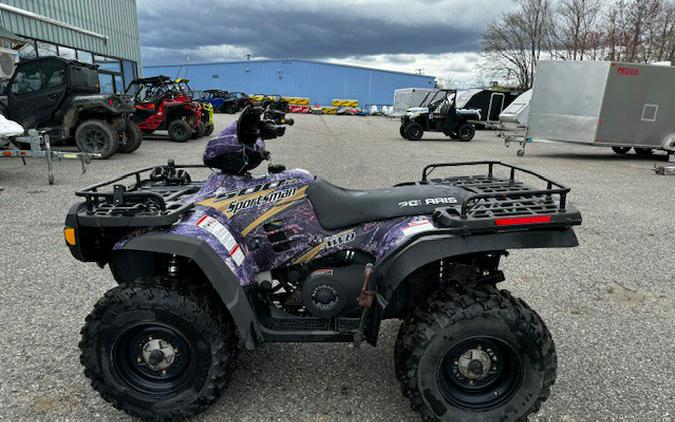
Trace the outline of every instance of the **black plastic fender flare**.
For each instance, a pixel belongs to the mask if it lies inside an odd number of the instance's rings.
[[[167,254],[172,254],[188,258],[194,261],[202,270],[228,310],[247,349],[252,350],[263,341],[256,316],[238,279],[222,260],[220,256],[204,241],[199,239],[166,233],[150,233],[130,240],[119,251],[138,251]],[[131,268],[127,265],[115,265],[112,269],[116,279],[134,279],[139,275],[145,272],[140,262],[138,268]]]
[[[536,248],[550,248],[573,247],[579,244],[573,229],[560,230],[523,231],[464,236],[453,234],[435,232],[431,233],[422,233],[404,244],[378,264],[374,275],[378,285],[378,291],[385,300],[389,300],[406,277],[418,268],[435,261],[445,258],[473,253],[503,251],[511,249]]]

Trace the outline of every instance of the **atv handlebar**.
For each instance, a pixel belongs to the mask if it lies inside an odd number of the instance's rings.
[[[265,109],[259,106],[248,105],[244,108],[238,120],[237,129],[237,135],[239,142],[245,145],[254,145],[258,138],[265,140],[280,137],[285,134],[285,129],[284,125],[294,125],[293,119],[285,119],[285,113],[277,110],[273,110],[269,108]]]

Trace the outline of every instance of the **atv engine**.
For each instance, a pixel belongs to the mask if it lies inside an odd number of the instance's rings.
[[[358,309],[357,298],[362,287],[364,266],[360,264],[352,264],[347,266],[330,268],[319,268],[311,272],[303,282],[301,298],[306,310],[314,316],[326,318],[349,314]]]

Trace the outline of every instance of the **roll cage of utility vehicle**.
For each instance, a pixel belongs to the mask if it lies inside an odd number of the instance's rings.
[[[140,144],[141,138],[130,118],[134,110],[130,97],[116,94],[101,94],[96,66],[58,57],[43,57],[18,63],[14,73],[7,86],[6,92],[7,98],[6,117],[22,125],[26,130],[49,128],[50,139],[53,143],[74,138],[76,145],[84,152],[101,154],[102,158],[107,158],[119,150],[123,152],[133,152]]]
[[[135,111],[133,118],[143,133],[149,134],[157,130],[168,130],[171,140],[178,142],[185,142],[199,132],[202,121],[203,110],[199,103],[193,101],[189,87],[183,83],[178,84],[167,76],[162,75],[151,77],[134,79],[127,88],[126,93],[133,96],[135,101]]]

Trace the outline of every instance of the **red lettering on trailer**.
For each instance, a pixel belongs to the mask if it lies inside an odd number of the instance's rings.
[[[617,73],[618,73],[625,76],[639,76],[640,72],[640,70],[639,69],[623,66],[618,66],[617,69]]]

